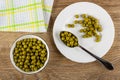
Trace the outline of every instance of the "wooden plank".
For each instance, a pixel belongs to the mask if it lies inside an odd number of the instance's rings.
[[[47,33],[26,33],[4,32],[0,32],[0,80],[23,80],[23,75],[14,68],[10,61],[9,54],[10,56],[9,50],[10,52],[10,48],[14,41],[19,37],[26,34],[34,34],[39,36],[43,38],[47,43],[50,49],[50,59],[45,69],[40,72],[36,74],[40,79],[41,80],[120,80],[120,1],[118,0],[84,0],[85,1],[87,1],[95,3],[101,6],[108,11],[108,12],[111,16],[114,22],[115,28],[116,29],[115,32],[116,33],[114,43],[111,49],[110,50],[103,58],[108,60],[114,64],[115,69],[114,71],[110,71],[106,70],[103,66],[96,61],[91,63],[83,64],[73,62],[65,58],[57,49],[53,41],[52,31],[54,22],[57,16],[62,9],[71,4],[77,2],[82,1],[84,1],[82,0],[55,0],[51,19],[48,31]],[[35,75],[27,75],[25,76],[26,80],[35,80],[37,79]]]

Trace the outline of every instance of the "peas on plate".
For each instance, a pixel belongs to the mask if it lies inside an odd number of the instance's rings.
[[[101,33],[103,30],[103,29],[98,19],[90,15],[84,14],[78,15],[80,14],[76,14],[74,17],[76,18],[73,22],[72,24],[67,24],[67,27],[70,28],[75,28],[76,24],[78,24],[82,26],[82,28],[80,28],[79,32],[82,33],[83,33],[82,38],[88,38],[95,37],[95,42],[100,42],[102,37]],[[81,17],[83,19],[77,19]]]

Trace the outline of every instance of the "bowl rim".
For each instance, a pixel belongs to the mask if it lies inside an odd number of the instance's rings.
[[[49,60],[49,49],[47,43],[46,44],[45,40],[38,36],[30,34],[26,34],[28,35],[23,35],[17,38],[13,43],[10,50],[10,59],[12,64],[16,69],[17,70],[22,73],[27,74],[32,74],[37,73],[44,69],[46,66]],[[26,72],[22,70],[18,67],[16,66],[13,58],[13,51],[16,45],[16,42],[22,40],[26,38],[35,38],[42,41],[43,43],[44,44],[45,44],[47,51],[47,59],[44,64],[43,67],[42,67],[36,71],[28,72]]]

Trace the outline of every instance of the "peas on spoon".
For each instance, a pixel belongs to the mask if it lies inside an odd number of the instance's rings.
[[[77,47],[79,47],[90,55],[95,58],[100,62],[109,70],[114,70],[114,69],[113,65],[109,62],[97,56],[86,49],[80,45],[79,46],[78,39],[73,33],[66,31],[61,31],[60,34],[60,38],[65,45],[72,48]]]

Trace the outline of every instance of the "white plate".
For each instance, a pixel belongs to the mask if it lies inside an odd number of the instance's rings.
[[[96,60],[96,59],[92,57],[87,53],[81,49],[77,47],[75,48],[70,48],[63,44],[63,43],[60,39],[59,35],[60,31],[69,31],[73,33],[77,36],[79,40],[79,44],[81,45],[91,52],[100,57],[102,57],[108,52],[111,47],[114,40],[115,31],[114,29],[114,25],[112,20],[109,14],[101,7],[93,3],[87,2],[77,2],[79,3],[75,3],[67,7],[63,10],[61,12],[57,17],[55,22],[54,24],[53,31],[53,35],[54,41],[56,45],[56,46],[61,53],[67,58],[73,61],[81,63],[86,63],[91,62]],[[85,13],[89,15],[91,15],[97,18],[98,19],[99,19],[101,26],[102,24],[103,29],[102,34],[102,38],[101,42],[97,43],[94,40],[94,38],[85,39],[81,38],[81,35],[78,30],[80,30],[81,26],[80,25],[76,25],[76,27],[71,29],[72,28],[67,28],[65,25],[72,22],[75,14],[82,14]]]

